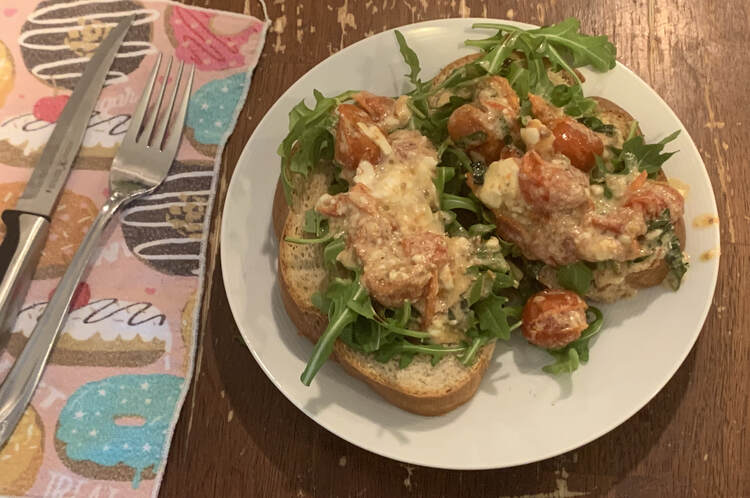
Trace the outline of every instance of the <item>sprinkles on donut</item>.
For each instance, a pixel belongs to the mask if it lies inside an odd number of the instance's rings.
[[[176,376],[163,374],[145,375],[119,375],[83,385],[69,398],[59,417],[55,438],[55,447],[60,458],[72,471],[89,478],[111,480],[131,480],[133,489],[138,487],[142,479],[154,479],[162,460],[165,443],[184,379]]]

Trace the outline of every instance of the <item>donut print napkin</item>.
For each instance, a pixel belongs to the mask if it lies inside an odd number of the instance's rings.
[[[104,243],[93,268],[77,291],[71,312],[35,397],[9,442],[0,451],[0,495],[76,497],[156,496],[172,435],[192,375],[198,304],[201,299],[205,246],[221,153],[243,104],[264,42],[269,22],[246,16],[187,7],[174,2],[133,0],[34,0],[0,5],[0,210],[14,206],[89,57],[111,28],[125,15],[137,15],[111,68],[72,171],[52,220],[49,237],[25,304],[6,343],[0,346],[0,379],[5,378],[108,192],[108,167],[130,123],[131,116],[158,51],[197,66],[182,147],[163,185],[153,194],[127,207]],[[0,224],[0,238],[6,228]]]

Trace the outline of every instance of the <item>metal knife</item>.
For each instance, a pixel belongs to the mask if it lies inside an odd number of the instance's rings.
[[[118,23],[101,43],[88,64],[63,110],[23,192],[14,209],[3,210],[2,219],[6,227],[6,235],[0,246],[0,344],[15,322],[46,240],[51,216],[84,136],[88,123],[109,69],[130,26],[136,15],[131,15]]]

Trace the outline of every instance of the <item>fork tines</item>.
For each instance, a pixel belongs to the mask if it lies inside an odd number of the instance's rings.
[[[173,80],[171,94],[167,105],[162,109],[163,98],[170,81],[172,70],[173,57],[170,57],[163,75],[161,84],[155,98],[152,103],[151,98],[162,61],[162,54],[159,54],[145,87],[144,92],[133,114],[131,124],[122,143],[134,143],[161,151],[171,155],[176,154],[188,105],[195,68],[193,64],[189,66],[190,74],[183,86],[183,96],[177,110],[173,116],[173,110],[183,78],[184,63],[180,62]],[[171,123],[172,129],[167,132]]]

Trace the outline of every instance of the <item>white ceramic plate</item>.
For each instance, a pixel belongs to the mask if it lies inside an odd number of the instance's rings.
[[[719,265],[717,257],[703,263],[698,255],[719,246],[718,227],[696,229],[691,222],[698,215],[717,212],[710,182],[699,153],[678,118],[655,92],[622,64],[604,75],[584,70],[586,95],[600,95],[615,101],[634,115],[649,141],[657,141],[678,128],[683,131],[672,147],[680,151],[666,164],[666,172],[691,186],[686,204],[687,248],[692,264],[680,292],[654,287],[614,306],[605,306],[605,329],[593,345],[590,361],[571,376],[555,378],[540,371],[551,358],[519,339],[499,346],[476,396],[467,404],[444,416],[431,418],[413,415],[390,405],[331,361],[323,367],[309,388],[298,380],[313,346],[299,335],[283,309],[276,270],[277,246],[271,223],[271,207],[279,171],[278,145],[287,132],[287,113],[302,98],[310,99],[314,88],[330,96],[349,89],[366,89],[380,95],[395,95],[408,89],[403,74],[407,72],[391,30],[359,42],[326,59],[291,86],[265,116],[246,145],[229,187],[222,223],[221,252],[224,281],[232,311],[249,349],[267,375],[288,399],[320,425],[352,443],[383,456],[410,463],[450,469],[477,469],[513,466],[552,457],[582,445],[612,430],[646,404],[670,379],[695,343],[711,303]],[[464,39],[484,37],[469,27],[480,19],[457,19],[424,22],[400,28],[420,58],[425,78],[435,74],[445,64],[472,51],[462,45]]]

